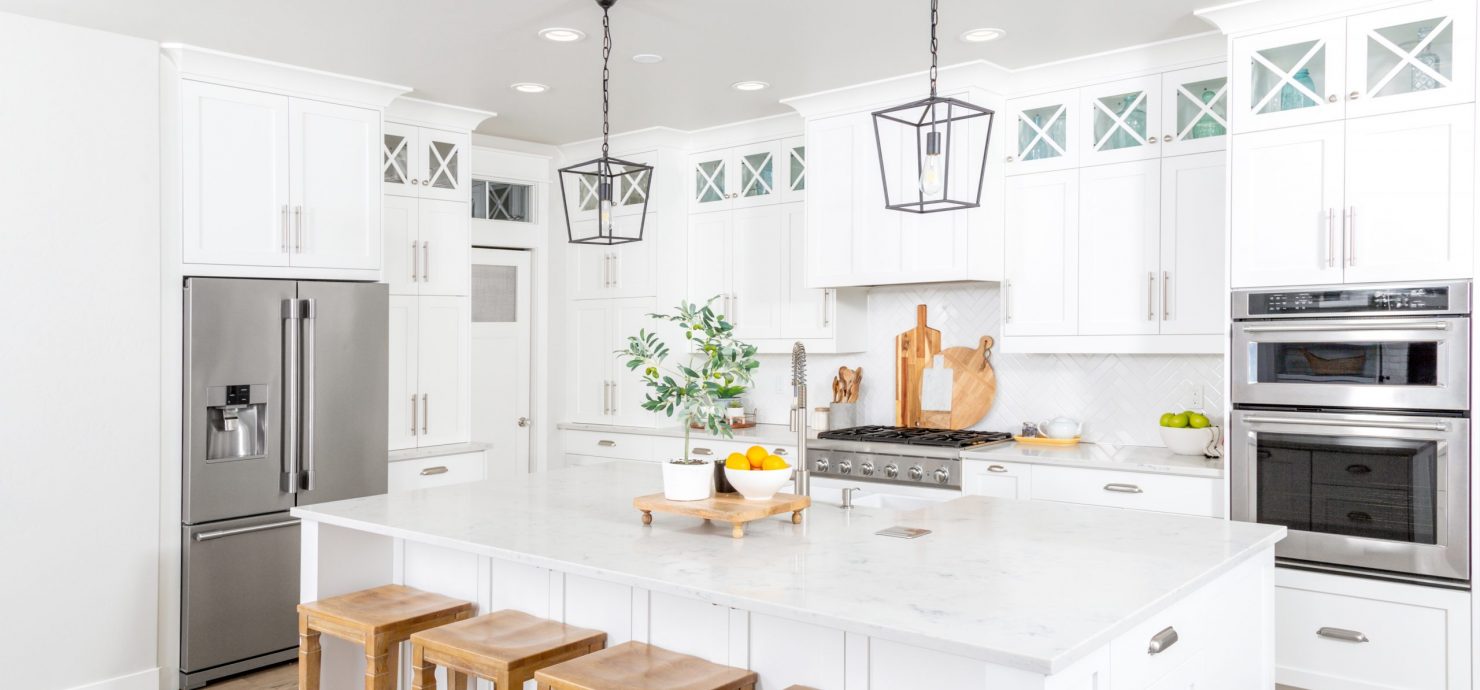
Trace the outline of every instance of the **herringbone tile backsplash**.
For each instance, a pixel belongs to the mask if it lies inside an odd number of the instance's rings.
[[[1156,422],[1162,412],[1187,408],[1193,390],[1201,391],[1204,409],[1221,425],[1222,357],[1214,355],[1042,355],[994,353],[990,356],[998,379],[997,399],[985,419],[974,428],[1016,432],[1024,421],[1039,421],[1061,415],[1083,421],[1086,441],[1118,445],[1160,445]],[[914,325],[916,304],[928,305],[930,326],[941,330],[943,347],[975,346],[980,335],[1000,336],[1000,296],[997,284],[937,284],[873,288],[868,299],[868,351],[849,355],[809,355],[809,397],[813,407],[825,405],[831,400],[831,381],[840,365],[865,368],[859,404],[861,424],[893,424],[894,336]],[[786,423],[790,403],[789,356],[765,355],[751,397],[763,423]]]

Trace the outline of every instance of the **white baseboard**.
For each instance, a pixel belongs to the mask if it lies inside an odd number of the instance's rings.
[[[72,688],[71,690],[160,690],[160,668],[156,667],[150,669]]]

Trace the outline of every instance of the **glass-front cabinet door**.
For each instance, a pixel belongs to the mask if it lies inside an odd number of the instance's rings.
[[[1087,165],[1148,159],[1160,156],[1161,118],[1160,101],[1161,81],[1160,76],[1150,76],[1108,83],[1085,88],[1082,92],[1080,108],[1084,113],[1087,138],[1082,163]]]
[[[770,141],[734,148],[731,152],[731,171],[735,185],[732,207],[739,208],[779,203],[784,185],[782,174],[781,141]]]
[[[805,140],[801,137],[793,137],[781,141],[781,148],[782,170],[780,183],[782,188],[781,201],[786,202],[801,201],[805,199],[807,176]]]
[[[382,149],[383,189],[385,194],[401,196],[418,196],[420,178],[419,173],[415,168],[417,161],[416,152],[420,150],[418,139],[419,128],[391,122],[384,122],[382,128]],[[413,180],[417,183],[414,187]]]
[[[1229,88],[1226,62],[1162,74],[1162,154],[1168,156],[1223,150],[1227,147]]]
[[[468,198],[468,187],[470,179],[470,167],[465,159],[470,146],[470,137],[465,134],[422,128],[420,132],[421,180],[421,197],[428,198],[462,201]]]
[[[1005,158],[1008,175],[1075,168],[1079,163],[1079,90],[1071,90],[1015,99],[1008,104],[1012,115],[1007,138],[1009,150]]]
[[[1239,39],[1234,42],[1234,60],[1231,70],[1236,98],[1233,109],[1233,125],[1236,131],[1250,131],[1341,119],[1344,115],[1345,71],[1344,54],[1346,19],[1325,22],[1275,31]]]
[[[1475,58],[1474,45],[1475,2],[1465,0],[1420,3],[1351,17],[1347,24],[1347,116],[1366,115],[1468,102],[1473,99]]]
[[[691,195],[691,211],[699,212],[728,209],[731,205],[733,183],[730,178],[729,150],[720,150],[691,156],[689,168],[689,187]]]

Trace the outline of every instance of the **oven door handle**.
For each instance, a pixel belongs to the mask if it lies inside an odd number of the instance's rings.
[[[1375,321],[1368,323],[1341,323],[1298,325],[1247,325],[1242,328],[1243,333],[1287,333],[1349,331],[1379,331],[1422,330],[1447,331],[1450,327],[1449,322],[1438,320],[1412,321]]]
[[[1387,421],[1368,421],[1329,419],[1306,417],[1283,417],[1247,415],[1241,419],[1246,423],[1297,425],[1309,425],[1388,429],[1415,430],[1445,432],[1450,431],[1450,425],[1445,422],[1409,422]]]

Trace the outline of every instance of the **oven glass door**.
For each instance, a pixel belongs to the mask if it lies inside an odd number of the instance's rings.
[[[1291,534],[1276,550],[1282,557],[1440,577],[1468,578],[1468,504],[1467,419],[1378,415],[1245,411],[1234,414],[1245,440],[1235,458],[1235,519],[1287,526]]]
[[[1241,404],[1299,405],[1406,410],[1464,410],[1468,403],[1468,318],[1437,318],[1429,319],[1385,319],[1240,322],[1235,329],[1233,400]]]

